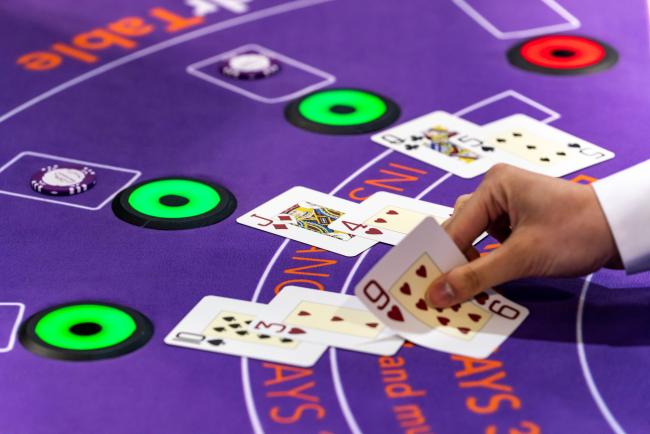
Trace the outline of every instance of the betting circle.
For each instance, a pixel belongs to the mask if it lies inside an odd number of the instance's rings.
[[[347,88],[340,88],[313,92],[289,104],[285,110],[285,116],[289,122],[298,127],[313,132],[328,134],[362,134],[378,130],[386,127],[398,119],[400,112],[399,106],[387,97],[371,92],[359,89]]]
[[[19,340],[26,349],[40,356],[55,359],[75,361],[97,360],[115,357],[132,352],[146,344],[153,334],[153,326],[150,320],[136,310],[120,305],[98,302],[84,302],[63,304],[38,312],[23,323],[19,332]]]
[[[154,179],[142,182],[124,190],[115,197],[112,204],[113,211],[117,217],[124,221],[137,226],[153,229],[170,230],[191,229],[211,225],[219,222],[230,216],[236,208],[236,197],[223,186],[197,179],[182,177]]]
[[[67,196],[82,193],[93,187],[96,183],[96,174],[94,170],[86,166],[74,165],[58,165],[53,165],[44,167],[32,175],[30,182],[31,187],[35,191],[46,195]]]
[[[615,65],[618,59],[618,53],[610,46],[600,41],[582,36],[570,35],[548,35],[527,40],[514,46],[508,51],[507,56],[510,63],[519,68],[526,70],[545,74],[560,75],[575,75],[593,73],[608,69]]]

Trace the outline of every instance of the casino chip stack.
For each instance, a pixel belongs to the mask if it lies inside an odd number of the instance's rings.
[[[169,230],[190,229],[215,224],[230,216],[234,211],[237,204],[236,199],[232,193],[222,186],[201,180],[182,177],[171,177],[154,179],[142,182],[124,190],[117,195],[113,201],[112,208],[116,216],[125,222],[142,227],[154,229]]]
[[[112,358],[129,353],[145,345],[153,334],[153,325],[144,315],[128,307],[100,302],[84,302],[59,305],[36,313],[23,323],[19,332],[19,340],[26,349],[41,356],[54,359],[77,361]]]
[[[46,195],[67,196],[82,193],[93,187],[96,183],[96,175],[93,169],[85,166],[75,165],[53,165],[44,167],[34,174],[31,179],[31,187],[36,191]]]
[[[602,71],[612,67],[618,61],[618,54],[613,48],[602,42],[587,37],[571,35],[548,35],[527,40],[514,46],[508,51],[507,56],[511,64],[522,69],[539,73],[557,75],[575,75],[592,73]]]
[[[400,116],[400,109],[398,105],[387,97],[371,92],[359,89],[346,88],[329,89],[313,92],[289,104],[285,110],[285,116],[290,123],[305,130],[327,134],[362,134],[378,130],[386,127],[395,121]]]
[[[280,65],[277,61],[266,55],[256,52],[250,52],[235,55],[220,63],[219,66],[220,72],[227,77],[243,80],[255,80],[269,77],[277,73],[280,69]]]

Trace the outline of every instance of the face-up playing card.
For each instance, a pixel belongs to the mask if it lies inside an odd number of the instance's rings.
[[[443,111],[436,111],[371,136],[373,141],[394,150],[464,178],[472,178],[486,172],[493,163],[474,149],[483,145],[478,126],[463,119]]]
[[[256,359],[305,367],[313,366],[327,348],[325,345],[301,341],[287,337],[280,337],[248,330],[249,325],[262,310],[264,305],[245,301],[215,296],[205,296],[167,336],[164,341],[170,345],[232,355],[249,357]]]
[[[346,256],[355,256],[373,246],[376,242],[328,228],[329,224],[357,206],[355,203],[303,187],[293,187],[291,189],[238,218],[237,222],[245,225],[313,246]]]
[[[505,162],[535,172],[555,177],[560,177],[610,159],[616,156],[612,152],[527,116],[522,114],[516,114],[485,125],[481,129],[486,145],[476,151],[496,162]]]
[[[403,343],[403,339],[396,336],[394,332],[383,324],[354,296],[293,286],[287,286],[274,298],[252,323],[249,328],[253,332],[317,343],[350,350],[381,355],[394,355]]]
[[[332,229],[392,245],[396,245],[427,216],[433,216],[439,224],[443,222],[453,214],[453,208],[435,204],[387,192],[376,192],[356,207],[333,222],[328,226]]]
[[[439,275],[467,262],[465,258],[443,229],[431,217],[427,217],[398,245],[389,251],[356,286],[355,294],[383,323],[408,340],[428,348],[478,358],[488,357],[521,324],[528,314],[528,310],[491,290],[482,293],[464,303],[443,309],[431,307],[424,298],[429,286]]]

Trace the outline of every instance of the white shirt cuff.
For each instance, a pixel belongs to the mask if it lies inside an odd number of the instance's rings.
[[[650,160],[598,181],[592,184],[611,229],[613,236],[627,273],[634,273],[650,269]]]

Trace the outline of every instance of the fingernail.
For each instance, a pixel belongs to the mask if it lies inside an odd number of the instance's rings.
[[[454,301],[455,297],[455,292],[451,286],[446,282],[435,286],[429,291],[429,295],[428,300],[435,306],[446,306],[450,304]]]

